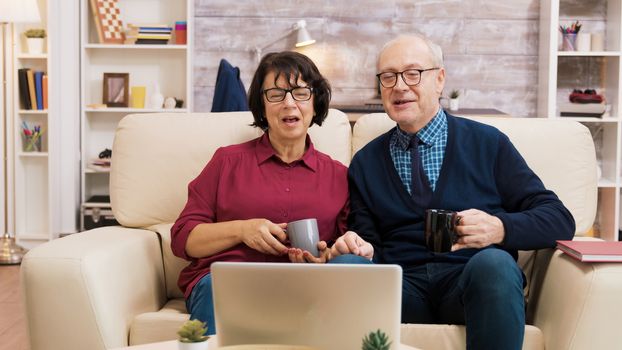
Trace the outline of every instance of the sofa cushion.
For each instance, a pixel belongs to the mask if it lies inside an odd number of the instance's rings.
[[[160,237],[162,248],[162,252],[164,267],[165,280],[167,296],[170,298],[183,298],[183,294],[177,284],[178,277],[181,271],[189,262],[174,255],[171,248],[171,236],[170,231],[173,225],[171,222],[167,224],[160,224],[149,227],[149,229],[157,232]]]
[[[130,330],[130,345],[134,345],[176,339],[176,332],[184,321],[188,319],[185,308],[184,299],[172,299],[158,312],[151,312],[138,315],[132,323]],[[427,350],[460,350],[466,348],[466,331],[464,326],[452,325],[403,324],[401,328],[401,343]],[[526,326],[523,350],[544,350],[544,345],[543,333],[535,326]]]
[[[131,324],[129,332],[129,345],[135,345],[177,339],[177,331],[185,321],[189,319],[189,315],[186,310],[184,299],[171,299],[159,312],[150,312],[137,315]]]
[[[403,344],[427,350],[461,350],[466,349],[466,330],[464,326],[452,325],[407,324],[401,325],[401,341]],[[526,326],[523,346],[522,350],[544,350],[544,340],[542,332],[536,327],[532,326]]]
[[[113,145],[113,158],[110,177],[110,192],[113,214],[122,225],[128,227],[145,227],[162,223],[174,222],[187,200],[187,184],[197,176],[212,156],[218,147],[239,143],[258,137],[261,133],[260,129],[249,126],[253,121],[251,112],[228,112],[224,113],[196,113],[186,114],[172,113],[127,115],[118,125]],[[309,133],[317,149],[328,154],[335,159],[348,166],[351,156],[351,130],[347,116],[340,111],[331,109],[323,127],[312,126]]]

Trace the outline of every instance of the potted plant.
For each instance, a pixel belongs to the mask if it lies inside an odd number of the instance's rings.
[[[205,335],[207,330],[206,323],[205,323],[195,319],[186,321],[180,328],[177,333],[179,337],[178,344],[179,350],[208,350],[208,343],[207,341],[209,337]]]
[[[379,329],[377,331],[371,332],[363,338],[362,345],[362,350],[389,350],[391,345],[389,338],[384,332]]]
[[[450,94],[449,106],[449,110],[454,111],[458,110],[459,108],[459,101],[460,91],[458,90],[452,90]]]
[[[28,49],[28,53],[34,54],[38,54],[43,53],[44,39],[46,37],[46,33],[44,29],[29,29],[24,32],[24,34],[26,37],[27,45]]]

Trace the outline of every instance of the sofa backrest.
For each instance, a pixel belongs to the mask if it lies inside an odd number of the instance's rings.
[[[469,118],[495,127],[507,135],[532,169],[541,179],[546,187],[556,193],[573,215],[576,222],[576,235],[585,235],[592,225],[596,214],[597,202],[597,183],[596,160],[594,145],[589,129],[578,122],[559,119],[531,118],[506,118],[475,117]],[[374,138],[397,125],[384,113],[375,113],[361,116],[354,126],[352,144],[354,154]]]
[[[249,126],[253,121],[251,112],[227,112],[225,113],[192,113],[188,114],[168,113],[132,114],[122,119],[117,128],[113,145],[113,159],[111,167],[110,184],[111,203],[114,216],[124,227],[147,227],[158,224],[174,222],[186,203],[188,183],[197,176],[211,158],[217,148],[246,141],[262,135],[262,130]],[[322,127],[315,125],[309,129],[309,133],[316,148],[348,166],[351,158],[351,129],[347,116],[340,111],[331,109]]]

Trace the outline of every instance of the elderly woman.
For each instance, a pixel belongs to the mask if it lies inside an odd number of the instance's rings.
[[[329,84],[309,58],[295,51],[267,54],[261,61],[250,86],[249,103],[254,119],[253,125],[265,131],[262,136],[251,141],[218,149],[199,176],[189,184],[187,204],[172,228],[172,249],[174,254],[191,262],[180,274],[178,284],[184,293],[191,318],[207,322],[210,335],[215,333],[211,287],[210,265],[215,261],[276,262],[305,262],[322,263],[340,254],[371,259],[374,249],[352,232],[345,234],[348,211],[347,167],[315,149],[307,131],[313,123],[321,125],[327,116],[331,93]],[[321,242],[317,245],[321,255],[316,258],[308,252],[288,246],[285,223],[305,218],[317,218]]]

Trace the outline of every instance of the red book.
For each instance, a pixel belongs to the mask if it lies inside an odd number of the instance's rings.
[[[585,262],[622,262],[622,242],[616,241],[577,241],[559,240],[556,247],[566,254],[578,260]]]

